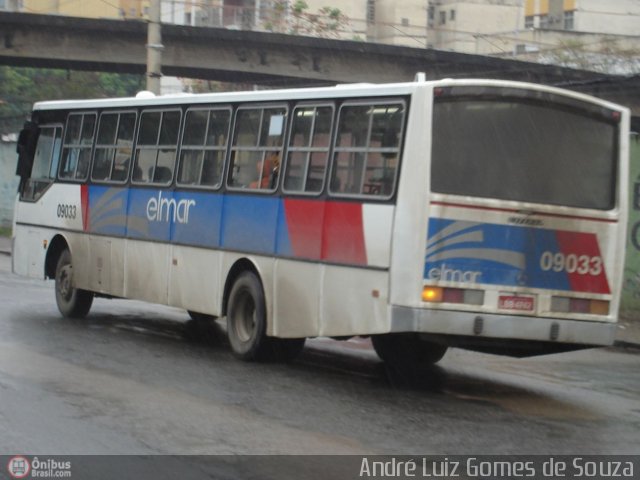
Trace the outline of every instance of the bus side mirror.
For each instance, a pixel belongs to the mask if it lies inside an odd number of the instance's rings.
[[[18,154],[18,161],[16,171],[16,175],[21,176],[21,183],[30,176],[32,168],[38,134],[38,127],[36,123],[31,121],[26,121],[19,135],[16,150]]]

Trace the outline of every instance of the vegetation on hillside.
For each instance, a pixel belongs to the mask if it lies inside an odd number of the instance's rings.
[[[28,116],[34,102],[45,100],[93,98],[128,96],[134,95],[145,87],[145,77],[141,75],[84,72],[50,69],[21,68],[1,66],[0,74],[0,134],[14,133],[20,130],[24,121]]]

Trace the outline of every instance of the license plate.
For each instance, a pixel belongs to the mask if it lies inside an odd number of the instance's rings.
[[[535,301],[534,297],[530,296],[512,295],[500,295],[498,301],[498,308],[503,310],[524,311],[534,311]]]

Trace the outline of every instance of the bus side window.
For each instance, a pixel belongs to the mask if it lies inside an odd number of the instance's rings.
[[[91,177],[93,181],[124,183],[128,177],[136,118],[137,114],[133,112],[106,112],[100,115]]]
[[[391,101],[387,103],[367,104],[344,104],[340,110],[335,144],[329,193],[337,195],[388,198],[393,195],[399,163],[400,148],[403,130],[405,111],[404,103],[400,101]]]
[[[277,188],[287,115],[287,110],[285,106],[274,105],[267,107],[239,108],[236,117],[233,141],[231,149],[231,161],[227,183],[228,187],[257,190],[272,192]]]
[[[291,193],[319,194],[323,189],[328,162],[331,132],[333,123],[333,105],[302,105],[296,107],[293,112],[293,120],[289,142],[284,182],[284,192]]]
[[[67,121],[67,125],[64,139],[59,176],[62,179],[66,179],[82,181],[87,179],[89,171],[97,114],[93,113],[81,113],[79,114],[69,114]]]
[[[185,125],[180,154],[180,161],[177,181],[178,185],[217,188],[221,185],[231,114],[231,108],[202,109],[202,108],[188,110],[185,117]]]
[[[132,179],[134,183],[148,183],[162,185],[168,185],[172,182],[175,165],[180,125],[182,114],[180,110],[147,110],[142,112],[134,161],[133,175]]]
[[[43,126],[39,130],[31,171],[28,179],[26,179],[21,190],[21,198],[28,200],[36,200],[45,189],[54,181],[60,156],[60,150],[62,131],[61,126]]]

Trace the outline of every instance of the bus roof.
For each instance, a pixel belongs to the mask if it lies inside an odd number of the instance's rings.
[[[588,95],[539,84],[491,79],[443,79],[434,81],[422,81],[387,84],[342,84],[326,87],[280,89],[236,92],[224,92],[193,94],[187,93],[156,96],[149,92],[142,92],[135,97],[108,98],[100,99],[43,101],[34,104],[33,110],[75,110],[101,108],[124,108],[173,105],[214,104],[226,104],[238,102],[259,102],[316,100],[342,98],[410,95],[420,88],[453,85],[480,85],[530,89],[560,93],[613,108],[620,108],[620,106]]]

